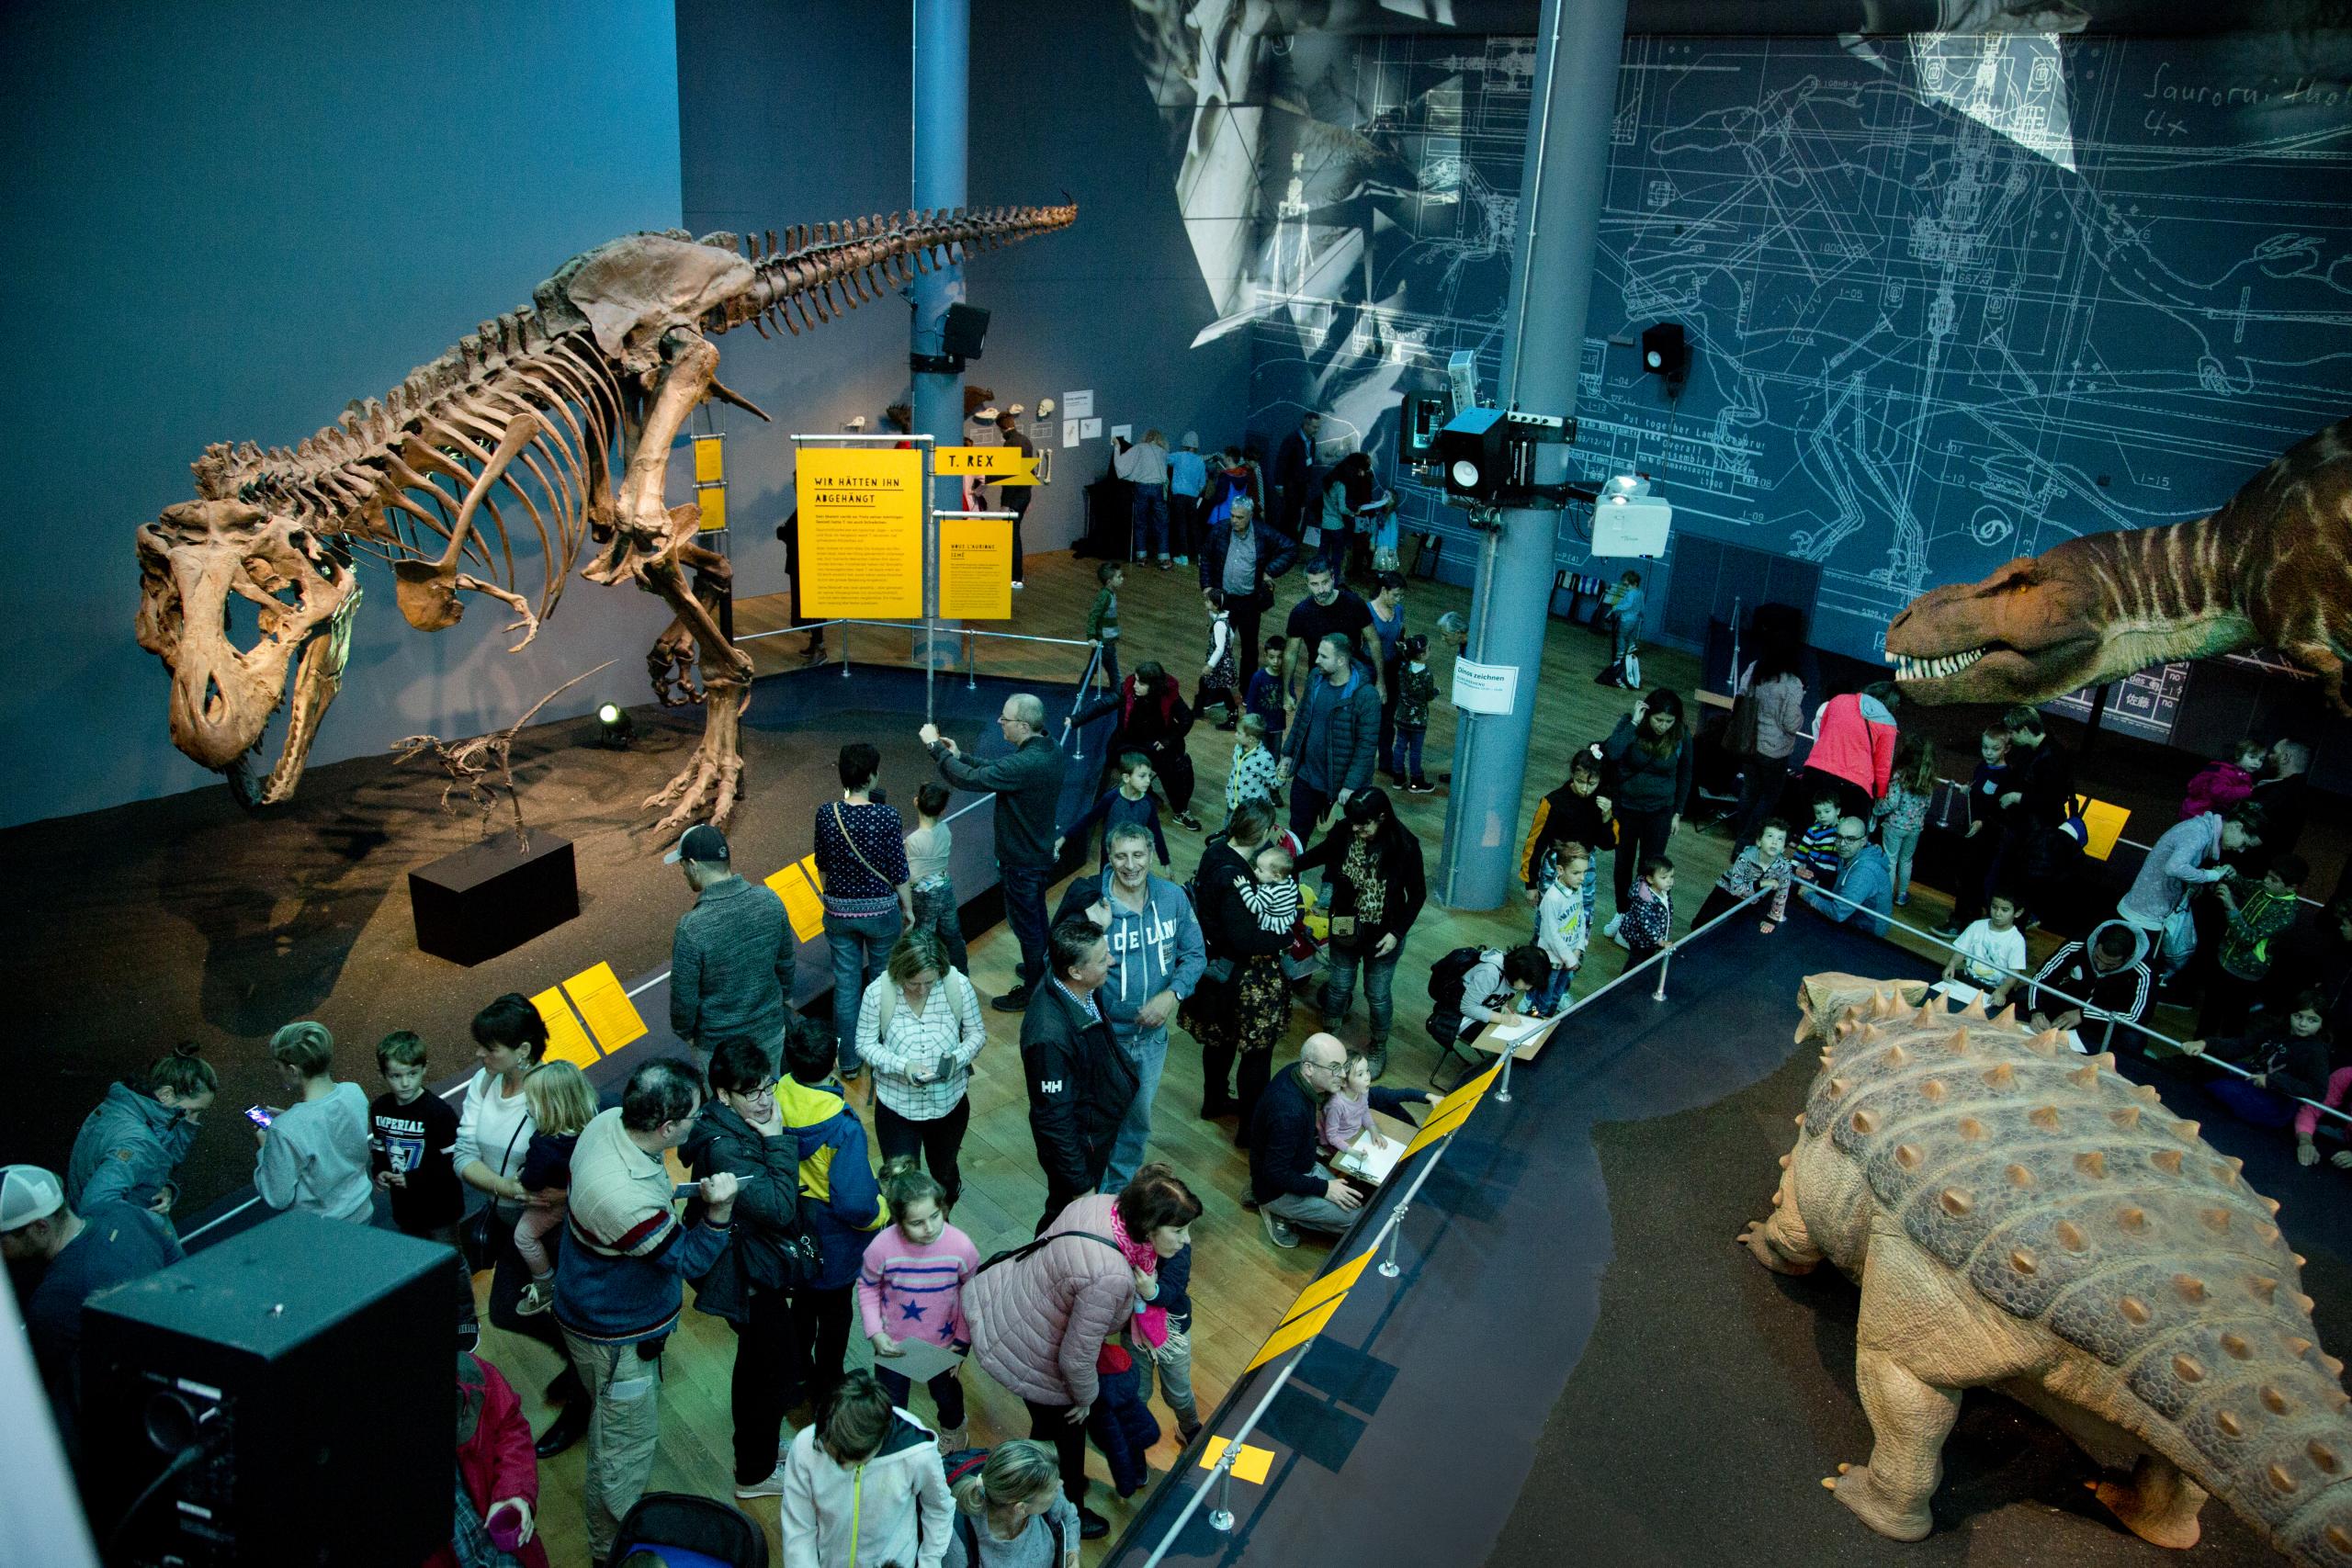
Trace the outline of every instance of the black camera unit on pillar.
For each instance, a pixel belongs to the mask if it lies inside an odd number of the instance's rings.
[[[1441,480],[1449,503],[1469,510],[1474,524],[1497,527],[1504,509],[1561,510],[1572,502],[1592,502],[1599,491],[1568,479],[1568,450],[1575,438],[1575,423],[1558,417],[1478,406],[1448,410],[1451,395],[1407,393],[1400,417],[1398,463],[1419,476]]]

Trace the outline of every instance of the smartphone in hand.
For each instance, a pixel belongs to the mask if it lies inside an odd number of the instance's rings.
[[[263,1106],[257,1104],[247,1108],[243,1114],[257,1128],[266,1129],[271,1125],[274,1119],[270,1112]]]
[[[688,1182],[676,1185],[673,1190],[673,1200],[691,1199],[699,1195],[701,1189],[700,1182]]]

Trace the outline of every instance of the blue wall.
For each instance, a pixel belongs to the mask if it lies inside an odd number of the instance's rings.
[[[187,465],[212,440],[291,444],[442,352],[481,320],[516,305],[566,257],[627,231],[675,226],[680,216],[675,21],[663,0],[576,0],[570,4],[375,7],[248,0],[223,7],[119,4],[10,7],[1,27],[0,292],[18,345],[0,394],[0,449],[8,479],[0,609],[14,655],[0,691],[0,824],[75,812],[214,783],[168,745],[162,668],[131,637],[139,586],[131,535],[166,505],[193,497]],[[432,636],[410,630],[394,607],[389,576],[368,566],[349,674],[311,760],[368,753],[419,729],[462,737],[503,725],[560,682],[610,657],[628,701],[645,696],[639,655],[667,618],[650,596],[575,583],[533,648],[509,658],[497,604],[474,604],[460,626]],[[567,694],[566,712],[593,705],[594,684]]]

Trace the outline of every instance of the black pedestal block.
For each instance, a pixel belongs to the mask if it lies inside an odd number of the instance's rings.
[[[518,850],[513,834],[503,833],[410,872],[409,881],[418,948],[467,966],[497,956],[575,917],[580,911],[571,840],[548,833],[535,833],[528,851]]]

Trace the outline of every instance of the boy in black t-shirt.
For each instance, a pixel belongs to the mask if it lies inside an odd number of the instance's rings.
[[[377,1047],[378,1064],[390,1090],[371,1102],[372,1165],[376,1188],[389,1193],[395,1223],[401,1233],[432,1240],[451,1241],[464,1204],[450,1156],[459,1127],[457,1113],[445,1100],[425,1091],[426,1049],[415,1033],[401,1030],[387,1035]]]

